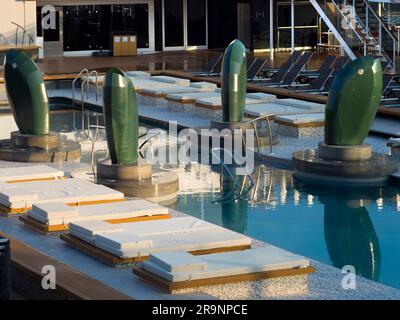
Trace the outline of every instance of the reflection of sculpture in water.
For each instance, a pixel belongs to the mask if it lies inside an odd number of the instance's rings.
[[[247,221],[248,211],[247,213],[248,206],[248,202],[245,196],[241,197],[236,194],[237,186],[233,178],[229,174],[224,171],[221,178],[222,183],[221,186],[221,199],[222,197],[221,205],[222,225],[229,229],[243,234],[247,234]],[[242,183],[246,176],[236,176],[236,180],[240,183]]]
[[[378,280],[380,271],[381,258],[379,241],[367,209],[359,204],[359,200],[346,200],[336,197],[328,199],[320,197],[320,201],[324,203],[324,231],[325,239],[329,255],[332,262],[335,267],[342,268],[346,265],[353,265],[357,274],[373,280]]]

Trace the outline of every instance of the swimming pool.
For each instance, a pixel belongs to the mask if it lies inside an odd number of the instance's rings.
[[[340,268],[346,265],[353,265],[357,274],[400,289],[400,273],[398,269],[400,259],[400,189],[393,187],[357,189],[345,189],[314,186],[294,181],[291,172],[274,168],[262,167],[260,176],[255,175],[255,181],[260,180],[256,196],[253,191],[249,193],[246,200],[220,202],[221,197],[219,188],[209,184],[211,190],[182,190],[173,208],[283,248]],[[193,173],[191,182],[187,185],[205,185],[204,175]],[[191,170],[208,171],[202,166],[196,167],[186,166],[186,177]],[[182,168],[173,170],[180,172]]]
[[[213,168],[209,165],[195,163],[172,165],[162,163],[155,166],[178,173],[180,180],[180,192],[177,202],[170,207],[291,251],[340,268],[346,265],[353,265],[357,274],[400,289],[400,274],[398,267],[400,259],[400,188],[389,186],[382,188],[345,189],[309,185],[293,180],[292,172],[262,165],[256,167],[252,176],[256,184],[245,198],[234,201],[221,201],[221,190],[219,166]],[[81,162],[90,163],[89,150],[83,150]],[[99,149],[96,153],[96,158],[104,156],[105,152]],[[65,114],[58,123],[58,127],[63,126]]]

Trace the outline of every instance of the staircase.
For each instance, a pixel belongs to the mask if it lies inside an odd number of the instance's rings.
[[[355,7],[353,7],[353,3],[346,0],[327,0],[325,1],[311,0],[310,1],[326,25],[333,34],[340,44],[342,48],[350,58],[354,60],[359,55],[372,55],[381,61],[387,72],[394,73],[396,69],[396,61],[397,39],[378,14],[373,6],[367,0],[359,1],[355,1]]]

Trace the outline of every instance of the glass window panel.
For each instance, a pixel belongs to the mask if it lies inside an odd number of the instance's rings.
[[[184,45],[183,18],[183,0],[164,0],[164,11],[165,45],[167,47],[176,47]]]
[[[206,41],[206,0],[187,0],[187,21],[188,43],[189,46],[205,46],[207,42]]]

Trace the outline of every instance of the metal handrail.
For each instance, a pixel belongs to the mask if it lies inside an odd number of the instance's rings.
[[[246,181],[247,180],[244,180],[242,184],[239,183],[235,176],[221,158],[215,154],[216,151],[221,152],[221,150],[225,153],[229,153],[229,154],[235,162],[237,162],[235,158],[232,153],[225,149],[219,148],[213,148],[210,152],[213,157],[221,164],[221,173],[222,173],[224,168],[226,171],[232,179],[234,181],[235,187],[230,194],[235,193],[240,187],[240,191],[239,196],[234,198],[233,201],[235,201],[239,199],[239,198],[243,196],[244,185]],[[245,179],[249,178],[250,183],[250,187],[246,190],[244,194],[246,194],[253,188],[255,184],[253,179],[250,174],[247,171],[246,174]],[[223,202],[224,200],[222,199],[214,202]],[[222,178],[222,174],[221,175],[221,180]]]
[[[75,103],[75,83],[79,80],[80,80],[83,74],[86,73],[86,78],[88,78],[90,73],[88,69],[82,69],[79,73],[77,77],[72,81],[72,98],[73,116],[73,127],[75,131],[77,130],[76,128]],[[83,104],[83,101],[82,102]],[[83,130],[83,127],[82,128]]]
[[[383,49],[383,48],[381,43],[379,43],[380,48],[383,52],[389,61],[391,61],[392,65],[392,72],[395,73],[396,71],[396,51],[398,44],[398,40],[397,38],[387,26],[386,24],[370,5],[369,1],[365,0],[364,1],[364,3],[367,9],[367,24],[366,28],[368,33],[369,33],[368,20],[369,22],[368,16],[368,12],[371,12],[376,19],[378,20],[379,24],[379,28],[380,33],[382,27],[393,41],[393,56],[391,60]]]
[[[246,126],[250,125],[251,123],[255,132],[258,153],[261,153],[261,148],[259,139],[258,130],[256,124],[257,121],[261,121],[265,120],[268,126],[268,130],[270,146],[270,151],[271,155],[273,153],[272,138],[272,131],[270,122],[269,117],[274,116],[274,114],[266,114],[268,115],[263,115],[253,119],[241,124],[237,127],[237,129],[241,129]],[[242,136],[242,140],[246,148],[246,144],[242,130],[240,130],[241,136]]]
[[[25,35],[27,35],[29,39],[28,45],[30,45],[32,41],[33,43],[34,41],[34,40],[30,34],[28,33],[26,29],[17,23],[12,21],[11,24],[17,26],[16,31],[16,45],[18,45],[18,33],[19,27],[23,32],[23,33],[21,45],[24,45]]]

